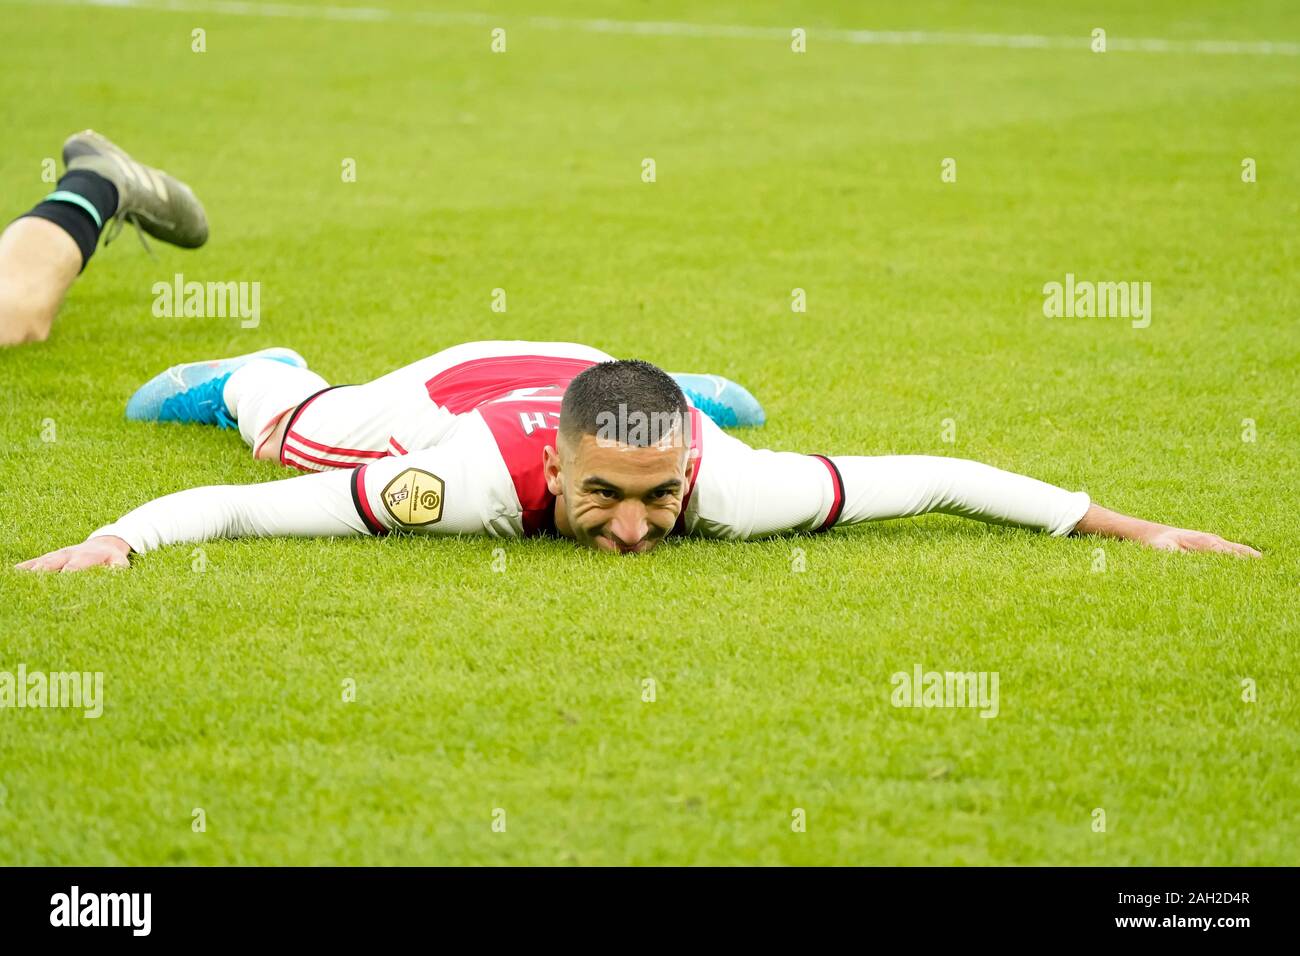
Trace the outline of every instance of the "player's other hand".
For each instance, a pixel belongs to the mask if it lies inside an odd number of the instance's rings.
[[[64,572],[78,571],[98,566],[119,567],[129,567],[130,544],[117,536],[102,536],[92,538],[80,544],[60,549],[15,565],[16,569],[29,571]]]
[[[1231,554],[1237,557],[1262,558],[1261,552],[1249,546],[1229,541],[1215,534],[1171,527],[1163,527],[1148,538],[1146,544],[1162,550],[1188,552],[1207,551]]]

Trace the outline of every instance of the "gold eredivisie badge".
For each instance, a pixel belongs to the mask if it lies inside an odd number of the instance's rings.
[[[416,527],[435,523],[442,517],[444,488],[444,481],[437,476],[419,469],[406,469],[386,485],[381,496],[386,509],[399,524],[410,527]]]

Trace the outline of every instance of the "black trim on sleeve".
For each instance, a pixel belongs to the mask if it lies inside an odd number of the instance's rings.
[[[375,524],[371,519],[361,499],[361,490],[359,486],[362,473],[366,466],[352,469],[350,477],[350,487],[353,504],[360,518],[372,535],[381,536],[386,533],[386,529]]]
[[[844,482],[838,468],[829,456],[817,454],[812,456],[822,460],[828,467],[831,473],[835,492],[835,500],[830,512],[824,522],[816,531],[823,532],[833,528],[838,521],[843,511],[845,499]]]

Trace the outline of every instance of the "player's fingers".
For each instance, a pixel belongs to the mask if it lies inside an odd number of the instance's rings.
[[[72,551],[69,547],[64,549],[60,549],[45,556],[41,561],[40,570],[56,571],[62,569],[72,555]]]
[[[1228,546],[1228,552],[1236,556],[1243,557],[1262,558],[1262,553],[1256,549],[1247,545],[1234,542],[1225,542]]]
[[[1232,555],[1238,557],[1262,557],[1261,553],[1251,547],[1226,540],[1217,535],[1205,534],[1198,539],[1197,544],[1200,549]]]
[[[24,570],[37,571],[58,571],[67,560],[66,549],[61,549],[22,563],[18,567]]]

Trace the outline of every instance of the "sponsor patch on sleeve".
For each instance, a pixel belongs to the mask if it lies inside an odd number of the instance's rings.
[[[437,522],[443,515],[444,481],[437,476],[423,470],[411,468],[401,472],[386,485],[381,495],[384,507],[398,524],[408,527],[419,527]]]

